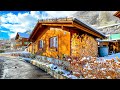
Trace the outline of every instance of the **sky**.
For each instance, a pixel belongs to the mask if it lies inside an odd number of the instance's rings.
[[[71,15],[75,13],[78,11],[0,11],[0,39],[7,39],[14,38],[17,32],[25,32],[29,30],[33,30],[33,29],[36,24],[38,20],[38,19],[53,18],[66,17],[73,16]]]

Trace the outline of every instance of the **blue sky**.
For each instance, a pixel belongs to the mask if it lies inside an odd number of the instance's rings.
[[[34,27],[37,22],[38,19],[50,18],[57,17],[63,17],[70,16],[76,12],[77,11],[0,11],[0,39],[7,39],[14,38],[17,32],[24,32],[29,30],[33,30]]]

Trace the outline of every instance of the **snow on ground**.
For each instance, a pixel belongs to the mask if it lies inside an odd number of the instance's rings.
[[[28,54],[30,52],[24,51],[18,51],[14,52],[10,52],[0,53],[3,54],[8,54],[17,53],[24,54]]]
[[[107,60],[110,59],[115,59],[115,61],[117,57],[120,58],[120,53],[116,53],[116,54],[109,55],[104,57],[100,57],[100,60],[102,58]]]

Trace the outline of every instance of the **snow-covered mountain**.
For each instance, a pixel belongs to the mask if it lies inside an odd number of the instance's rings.
[[[120,33],[120,19],[119,18],[114,16],[114,13],[117,11],[80,11],[76,12],[74,15],[73,13],[73,17],[74,17],[78,18],[82,20],[90,25],[91,25],[96,28],[101,32],[104,34],[107,34]]]
[[[108,25],[113,24],[120,23],[120,19],[116,17],[113,15],[116,11],[79,11],[74,14],[72,15],[75,17],[81,19],[87,23],[94,26],[99,27]]]

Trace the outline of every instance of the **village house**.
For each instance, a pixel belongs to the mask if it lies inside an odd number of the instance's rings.
[[[29,36],[29,34],[19,32],[16,34],[15,41],[15,48],[20,50],[24,50],[27,46],[29,44],[28,40]]]
[[[91,56],[95,57],[98,56],[98,44],[96,40],[96,38],[100,38],[101,39],[105,38],[105,35],[97,31],[97,30],[86,24],[82,21],[76,18],[60,18],[56,19],[53,19],[39,20],[36,25],[29,38],[29,41],[33,43],[29,44],[28,48],[27,50],[32,53],[46,56],[51,57],[57,58],[56,57],[62,58],[63,55],[70,56],[81,57],[81,58],[85,56]]]

